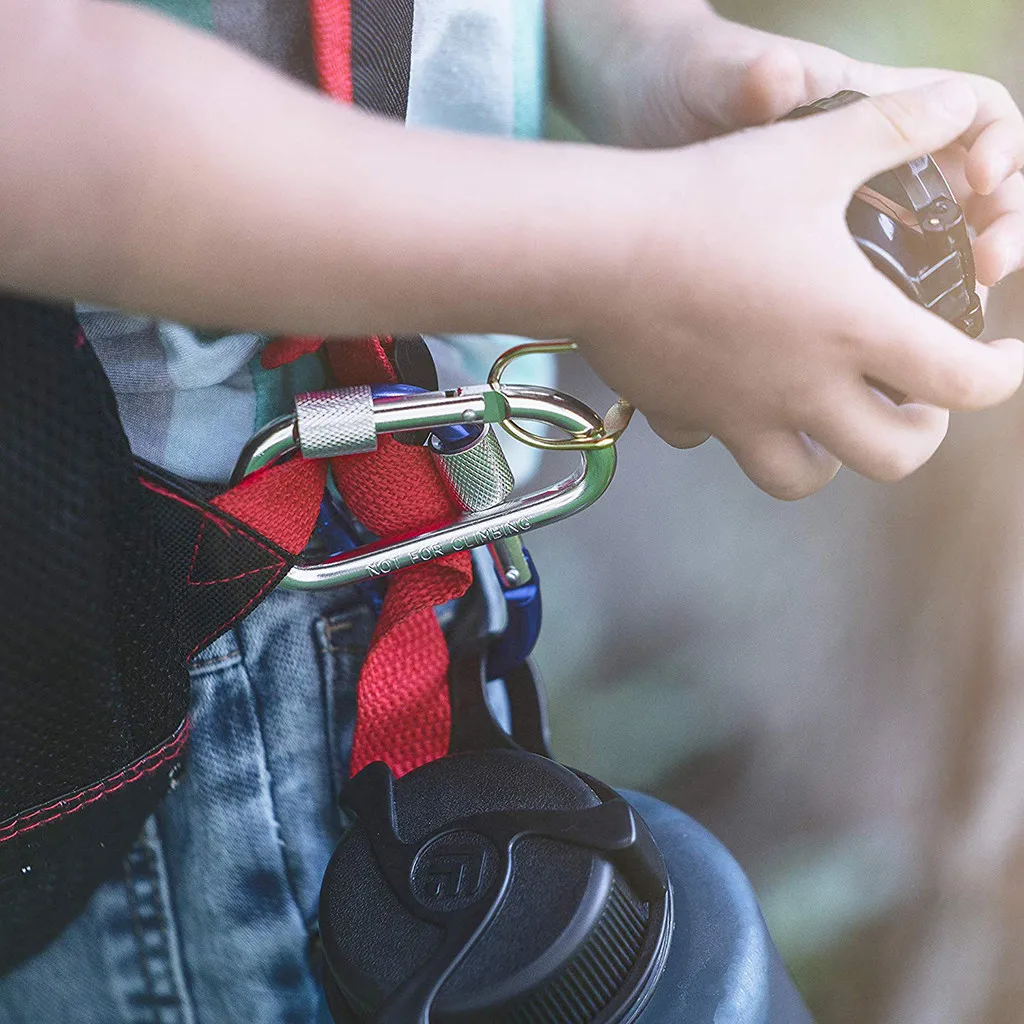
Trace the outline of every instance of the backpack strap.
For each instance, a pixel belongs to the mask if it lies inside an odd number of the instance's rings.
[[[106,376],[69,308],[5,298],[0,300],[0,358],[4,367],[5,397],[0,406],[0,558],[5,586],[0,595],[0,706],[3,710],[0,750],[0,973],[39,950],[80,911],[96,885],[114,869],[163,795],[186,750],[189,688],[186,661],[259,603],[289,571],[313,527],[292,511],[283,523],[248,524],[172,475],[132,457]],[[253,491],[276,486],[272,469],[249,483]]]

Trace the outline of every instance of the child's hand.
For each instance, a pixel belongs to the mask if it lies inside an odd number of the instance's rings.
[[[851,88],[872,95],[902,90],[944,77],[957,76],[975,91],[978,107],[974,120],[956,144],[937,154],[976,232],[975,253],[979,281],[991,286],[1024,264],[1024,180],[1017,172],[1024,163],[1024,119],[1006,88],[988,78],[937,70],[884,67],[854,60],[825,47],[770,34],[722,19],[701,0],[608,0],[600,5],[587,4],[587,24],[581,28],[580,0],[552,0],[552,20],[556,81],[563,102],[596,140],[635,146],[678,146],[778,118],[796,106]],[[585,60],[586,49],[602,49],[600,60]]]
[[[1021,381],[1024,351],[1018,340],[977,343],[910,301],[864,258],[846,227],[844,212],[854,189],[874,174],[945,146],[975,121],[977,101],[973,89],[961,78],[869,100],[816,117],[746,131],[681,150],[636,154],[626,217],[642,219],[641,241],[629,252],[630,277],[611,312],[582,333],[586,355],[608,382],[638,406],[664,440],[682,447],[698,443],[709,433],[721,439],[753,481],[771,494],[788,499],[808,495],[832,479],[841,462],[874,479],[893,480],[909,474],[930,457],[945,436],[949,409],[981,409],[1010,397]],[[912,400],[897,406],[872,386],[875,381]]]

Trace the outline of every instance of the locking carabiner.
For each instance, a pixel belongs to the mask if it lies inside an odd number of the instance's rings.
[[[578,471],[551,487],[483,511],[467,513],[451,524],[413,537],[386,539],[317,564],[296,564],[281,585],[290,589],[312,590],[353,584],[460,551],[500,541],[569,517],[593,504],[608,488],[616,467],[615,446],[587,447],[585,441],[605,435],[602,418],[582,402],[561,392],[532,386],[487,384],[442,392],[376,395],[366,386],[300,395],[296,400],[296,412],[269,423],[246,444],[234,473],[234,482],[298,450],[306,458],[325,458],[375,450],[377,435],[419,430],[436,430],[445,426],[502,423],[514,419],[537,421],[564,431],[581,446]]]

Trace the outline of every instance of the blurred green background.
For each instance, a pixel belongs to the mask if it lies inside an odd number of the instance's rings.
[[[1024,688],[1022,516],[1021,402],[997,411],[955,420],[945,449],[909,482],[884,488],[844,472],[826,492],[794,505],[781,504],[756,491],[714,441],[693,452],[672,452],[637,421],[620,445],[620,470],[610,492],[589,513],[530,539],[545,580],[546,624],[538,658],[549,687],[557,754],[618,785],[647,789],[696,816],[729,846],[754,881],[776,940],[820,1024],[846,1022],[1019,1024],[1024,1021],[1024,796]],[[728,0],[718,10],[747,24],[829,45],[870,61],[970,69],[1002,79],[1018,94],[1024,67],[1017,53],[1024,11],[1007,0],[862,0],[858,3]],[[1024,331],[1021,286],[1008,282],[994,294],[989,319],[995,333]],[[580,361],[565,361],[560,384],[601,408],[610,395]]]
[[[1020,38],[1020,7],[1009,0],[979,0],[969,3],[940,0],[860,0],[846,5],[833,0],[811,3],[782,0],[729,0],[714,5],[722,14],[749,25],[831,46],[850,55],[875,62],[901,65],[946,67],[974,71],[1002,78],[1014,56],[1013,41]]]

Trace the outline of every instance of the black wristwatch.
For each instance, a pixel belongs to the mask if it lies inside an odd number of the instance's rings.
[[[857,191],[847,211],[847,223],[857,243],[873,263],[913,299],[974,338],[980,336],[985,325],[977,287],[972,246],[966,218],[942,172],[932,157],[925,156],[876,176]],[[847,90],[792,111],[784,120],[800,118],[841,107],[865,98],[863,93]]]

